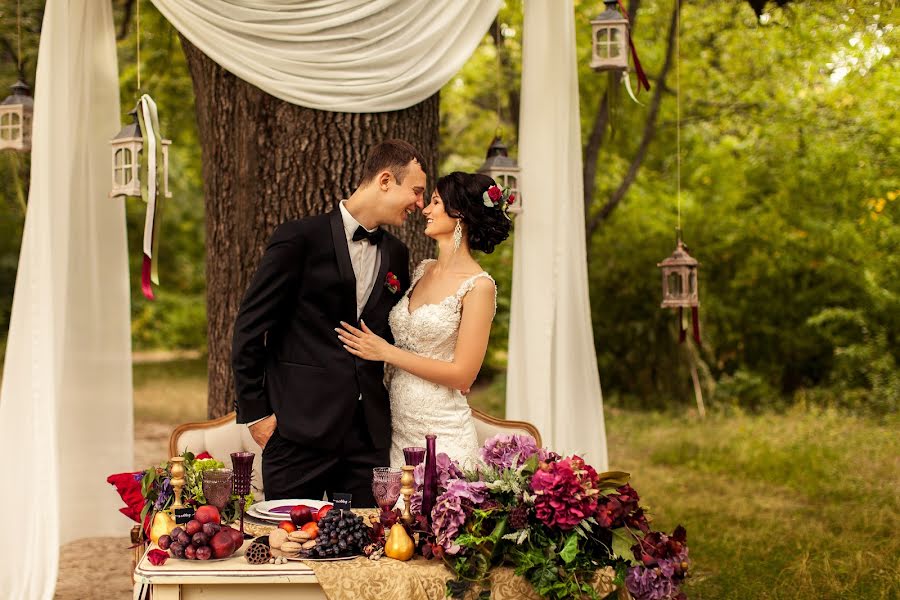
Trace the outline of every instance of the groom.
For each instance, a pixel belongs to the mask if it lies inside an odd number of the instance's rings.
[[[391,341],[388,314],[409,285],[408,249],[380,225],[402,225],[408,215],[423,207],[426,182],[424,159],[412,145],[400,140],[387,140],[374,147],[367,158],[359,187],[331,213],[283,223],[275,230],[242,301],[234,326],[232,360],[237,396],[237,423],[248,423],[251,435],[262,448],[262,472],[267,499],[304,498],[320,500],[325,492],[352,492],[354,506],[375,506],[371,488],[372,468],[389,465],[391,430],[389,398],[383,383],[383,363],[363,360],[345,351],[335,331],[341,321],[357,324],[362,319],[375,333]]]

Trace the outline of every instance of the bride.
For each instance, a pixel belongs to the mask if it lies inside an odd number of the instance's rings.
[[[509,235],[510,223],[506,209],[515,198],[486,175],[455,172],[439,179],[429,204],[422,210],[427,222],[425,234],[438,242],[438,259],[425,259],[416,268],[408,290],[390,313],[389,321],[396,345],[391,344],[375,334],[362,322],[360,330],[344,322],[337,334],[347,351],[366,360],[384,361],[390,377],[389,388],[392,424],[391,466],[405,465],[402,448],[424,444],[426,434],[436,434],[438,450],[463,463],[476,456],[479,446],[472,416],[466,398],[461,392],[471,387],[481,367],[486,351],[492,321],[496,311],[496,284],[472,257],[471,250],[489,253]]]

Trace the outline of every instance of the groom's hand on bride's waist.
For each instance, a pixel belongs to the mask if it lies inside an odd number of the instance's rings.
[[[249,433],[263,450],[276,429],[277,423],[276,416],[273,414],[260,420],[248,425]]]

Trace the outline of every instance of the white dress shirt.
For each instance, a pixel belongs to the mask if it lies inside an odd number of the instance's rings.
[[[377,246],[364,239],[354,242],[352,238],[357,229],[362,226],[350,213],[345,206],[346,200],[341,200],[339,207],[342,218],[351,261],[356,281],[356,291],[357,319],[359,319],[366,303],[374,287],[376,275],[380,266],[379,254]],[[366,229],[370,232],[375,231]]]

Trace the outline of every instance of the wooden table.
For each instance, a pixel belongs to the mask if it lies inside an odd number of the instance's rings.
[[[302,562],[291,561],[282,565],[251,565],[244,559],[244,551],[249,544],[249,539],[241,549],[227,559],[215,561],[181,560],[170,557],[163,566],[154,566],[148,561],[146,551],[134,571],[135,597],[141,588],[151,587],[154,600],[223,600],[255,598],[265,599],[318,600],[327,599],[312,570]],[[148,550],[159,548],[154,544]]]

